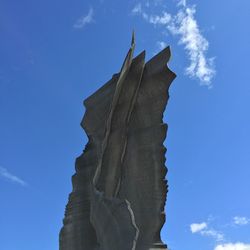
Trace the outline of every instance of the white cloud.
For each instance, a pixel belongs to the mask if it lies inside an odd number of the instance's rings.
[[[207,223],[203,222],[201,223],[194,223],[190,225],[190,229],[193,234],[196,233],[197,233],[203,236],[206,236],[214,238],[217,241],[223,241],[224,239],[224,235],[221,233],[215,230],[208,227]]]
[[[240,243],[234,243],[236,244],[230,243],[218,245],[216,246],[214,250],[250,250],[250,244],[246,244],[242,243],[238,242]]]
[[[94,11],[92,7],[91,7],[88,12],[87,15],[80,17],[73,26],[74,28],[79,29],[83,28],[84,27],[88,24],[92,23],[94,21],[93,19]]]
[[[246,225],[250,223],[250,219],[246,217],[235,216],[233,219],[234,224],[239,225]]]
[[[173,15],[169,14],[168,12],[164,11],[159,15],[151,15],[143,10],[142,4],[138,4],[133,8],[132,13],[142,16],[143,19],[149,23],[155,25],[160,25],[173,35],[179,37],[179,43],[183,45],[189,59],[190,63],[185,71],[188,76],[199,79],[202,85],[206,85],[211,87],[211,81],[215,74],[216,73],[214,65],[214,58],[207,58],[206,54],[209,47],[209,43],[206,38],[202,35],[195,17],[196,10],[195,6],[188,7],[186,1],[187,0],[179,0],[177,6],[178,6],[178,10],[177,14]]]
[[[207,228],[207,224],[204,222],[202,223],[194,223],[190,225],[190,229],[192,233],[197,233],[206,228]]]
[[[13,182],[23,186],[27,186],[27,183],[20,178],[14,175],[7,171],[8,170],[2,167],[0,167],[0,176],[1,176],[6,179]]]
[[[184,45],[184,47],[188,55],[190,61],[190,65],[186,68],[186,72],[189,76],[198,78],[203,85],[210,85],[211,81],[215,74],[214,63],[214,58],[207,58],[206,55],[209,46],[209,42],[204,38],[199,29],[199,27],[194,15],[196,11],[194,6],[188,7],[183,8],[178,12],[173,21],[168,27],[169,31],[174,35],[180,36],[179,43]]]
[[[214,250],[250,250],[250,243],[245,243],[239,242],[235,243],[229,242],[226,243],[224,234],[218,231],[213,229],[209,224],[209,220],[211,222],[208,218],[207,222],[198,223],[194,223],[190,225],[190,231],[194,234],[199,234],[199,235],[213,238],[215,241],[220,242],[224,242],[223,244],[221,243],[217,243],[216,248],[215,246]],[[235,216],[233,219],[235,225],[245,225],[250,224],[250,219],[246,217]]]

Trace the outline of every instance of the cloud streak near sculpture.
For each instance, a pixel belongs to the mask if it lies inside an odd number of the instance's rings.
[[[189,60],[189,66],[186,67],[185,72],[189,77],[198,79],[202,85],[205,85],[211,88],[212,80],[216,73],[214,62],[214,57],[208,58],[206,54],[207,54],[209,46],[208,40],[203,36],[201,32],[197,21],[195,17],[196,10],[196,6],[188,6],[186,2],[182,0],[178,2],[177,6],[178,10],[177,13],[173,15],[164,10],[159,15],[153,15],[148,13],[149,9],[145,10],[142,3],[137,4],[132,10],[132,14],[141,16],[144,20],[151,24],[155,26],[160,26],[169,33],[178,38],[179,44],[183,45]],[[157,44],[162,44],[164,41],[158,41]]]

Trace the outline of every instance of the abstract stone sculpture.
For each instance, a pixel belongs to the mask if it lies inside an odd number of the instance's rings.
[[[166,150],[163,144],[166,136],[167,125],[163,123],[163,114],[169,97],[168,92],[169,87],[176,75],[166,66],[170,56],[169,46],[145,64],[145,51],[133,59],[134,45],[134,35],[131,46],[119,74],[115,74],[109,82],[84,101],[86,112],[81,124],[87,134],[89,140],[82,155],[76,159],[76,173],[72,178],[73,190],[69,197],[62,228],[60,234],[60,250],[146,250],[167,249],[166,245],[161,242],[160,232],[165,220],[164,206],[166,201],[167,185],[165,178],[167,170],[165,166],[165,154]]]

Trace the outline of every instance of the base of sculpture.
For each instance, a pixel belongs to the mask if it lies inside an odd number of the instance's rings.
[[[153,246],[149,249],[152,250],[158,250],[163,249],[168,250],[167,245],[162,243],[157,243],[153,244]]]

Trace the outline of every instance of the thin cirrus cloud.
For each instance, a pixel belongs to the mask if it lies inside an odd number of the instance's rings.
[[[22,186],[26,186],[28,185],[25,181],[18,177],[12,174],[6,169],[2,167],[0,167],[0,176],[14,183],[18,184]]]
[[[221,233],[211,228],[209,228],[208,224],[205,222],[201,222],[203,223],[192,223],[190,226],[190,231],[194,234],[199,234],[203,236],[211,237],[217,241],[223,241],[224,239],[224,235]]]
[[[85,27],[87,25],[93,22],[94,21],[93,17],[94,15],[94,11],[92,7],[90,7],[88,13],[85,15],[79,18],[73,26],[76,29],[81,29]]]
[[[243,226],[241,225],[246,225],[250,224],[250,219],[246,217],[236,216],[233,218],[233,223],[236,225]]]
[[[212,78],[214,77],[216,73],[214,63],[214,58],[209,58],[206,56],[209,47],[209,43],[205,37],[202,34],[199,28],[198,22],[195,18],[196,8],[195,6],[188,6],[186,0],[180,0],[177,5],[178,10],[176,14],[172,15],[165,11],[158,15],[152,15],[146,12],[143,8],[142,3],[137,4],[131,11],[132,14],[141,16],[144,20],[151,24],[155,26],[161,26],[165,29],[171,34],[179,38],[179,44],[183,45],[190,62],[188,67],[185,68],[185,73],[192,78],[199,79],[201,85],[205,85],[211,87]],[[158,40],[158,44],[162,42]]]

